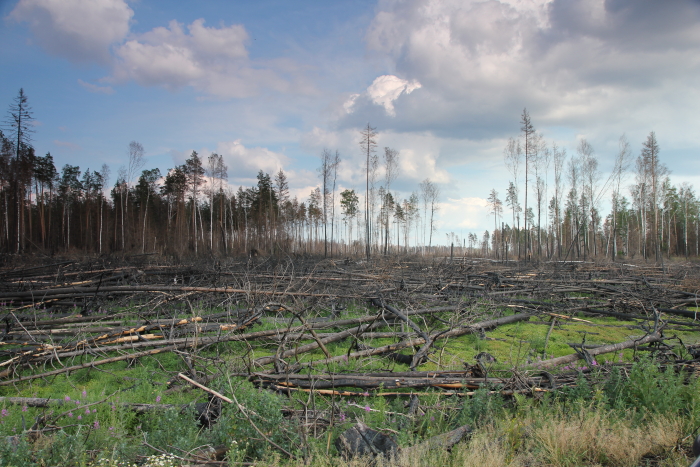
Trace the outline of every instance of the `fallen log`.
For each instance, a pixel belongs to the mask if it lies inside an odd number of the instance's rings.
[[[324,345],[329,343],[336,342],[380,326],[386,322],[387,315],[384,313],[377,315],[348,320],[330,321],[319,323],[310,324],[306,326],[301,326],[302,330],[309,329],[321,329],[324,327],[335,327],[341,325],[338,323],[358,324],[370,322],[376,322],[376,326],[359,326],[355,328],[337,333],[316,341],[276,355],[260,357],[254,361],[256,365],[264,365],[269,364],[280,358],[286,358],[310,351],[320,347],[319,341]],[[407,312],[406,315],[415,315],[432,313],[446,311],[454,311],[456,307],[440,307],[432,309],[412,310]],[[286,331],[292,333],[292,327]],[[295,333],[300,328],[293,328]],[[279,329],[278,334],[284,334]]]
[[[262,366],[273,362],[279,358],[283,359],[313,350],[323,345],[339,341],[362,333],[371,328],[372,324],[365,324],[342,332],[336,333],[330,336],[305,345],[300,346],[294,349],[291,349],[281,353],[279,355],[260,357],[255,360],[254,364],[258,366]],[[327,358],[332,358],[327,350],[326,352]],[[378,324],[383,325],[380,321]]]
[[[135,350],[139,348],[150,347],[169,346],[174,345],[180,348],[198,345],[204,346],[233,341],[243,341],[279,335],[283,332],[278,329],[244,334],[237,334],[222,336],[201,336],[196,339],[189,337],[173,339],[148,340],[144,342],[138,339],[123,345],[116,345],[93,347],[85,346],[79,349],[72,348],[67,349],[60,346],[45,345],[38,348],[23,352],[15,357],[0,364],[0,366],[9,366],[14,363],[25,365],[38,362],[44,362],[59,358],[72,357],[82,355],[96,351],[105,352],[121,350]],[[384,325],[386,318],[383,314],[379,316],[367,316],[358,318],[334,321],[325,321],[287,329],[291,332],[302,332],[310,328],[322,329],[350,324],[356,324],[377,321],[376,325]],[[407,315],[427,314],[446,311],[456,311],[454,306],[423,309],[407,311]],[[13,370],[8,369],[0,373],[0,378],[9,376]],[[334,335],[336,339],[339,335],[335,333],[325,339],[329,339]],[[318,344],[314,343],[308,350],[312,350]],[[219,330],[228,330],[222,326]]]
[[[661,342],[663,338],[660,332],[656,331],[638,339],[632,339],[621,343],[605,345],[594,349],[588,350],[587,353],[592,357],[598,355],[615,352],[626,349],[653,342]],[[541,361],[536,364],[537,367],[544,368],[549,368],[575,362],[584,358],[583,353],[577,352],[569,355]]]
[[[274,385],[270,385],[270,389],[283,393],[290,394],[294,392],[298,392],[311,393],[321,395],[345,397],[358,397],[356,398],[367,397],[367,393],[371,397],[401,397],[424,396],[434,396],[436,392],[415,392],[411,391],[405,392],[374,392],[368,393],[343,390],[317,389],[310,389],[286,387]],[[521,390],[514,390],[488,391],[487,394],[492,395],[498,394],[505,396],[512,396],[516,394],[530,394],[551,392],[553,389],[543,388],[529,388]],[[444,392],[438,393],[442,396],[470,397],[475,395],[478,391],[469,391],[467,392]]]
[[[56,406],[63,406],[74,405],[78,408],[84,407],[81,405],[76,405],[73,399],[68,401],[62,399],[40,398],[14,397],[0,397],[0,404],[6,403],[7,404],[19,405],[38,408],[46,408]],[[180,408],[184,407],[170,404],[152,404],[130,403],[116,403],[114,405],[139,413],[143,413],[158,410],[166,410],[170,408]]]
[[[80,287],[45,289],[40,289],[28,291],[4,292],[0,293],[0,299],[8,300],[26,298],[38,300],[45,300],[49,298],[65,298],[92,295],[97,293],[106,294],[129,294],[141,292],[155,292],[178,293],[189,292],[258,295],[286,296],[295,297],[338,298],[359,298],[360,294],[345,295],[292,291],[284,290],[280,291],[272,290],[265,290],[243,289],[228,287],[160,286],[156,285],[143,285],[139,286],[118,286],[96,287]]]
[[[395,352],[391,352],[384,355],[387,356],[386,357],[398,363],[409,365],[413,364],[414,355],[408,355]],[[371,350],[374,348],[358,342],[357,341],[356,346],[357,350]],[[424,363],[426,359],[424,358],[417,363]],[[364,336],[369,338],[366,333]]]
[[[133,353],[86,363],[62,368],[44,373],[20,377],[10,380],[0,381],[0,386],[5,386],[35,379],[48,377],[72,371],[83,369],[130,359],[134,359],[174,350],[179,346],[170,346],[163,348],[155,349],[147,351]],[[0,373],[0,377],[5,377],[11,374],[12,369],[8,369]]]
[[[265,385],[273,384],[288,387],[319,389],[350,387],[365,389],[388,388],[419,388],[436,387],[447,389],[469,388],[474,389],[484,386],[495,386],[508,384],[509,379],[494,377],[476,377],[468,371],[463,372],[425,373],[421,376],[416,376],[416,372],[365,374],[337,374],[307,375],[297,374],[271,375],[260,373],[256,373],[249,378],[253,383]],[[544,383],[552,383],[546,378],[538,376],[527,378],[520,378],[518,382],[533,387],[543,386]]]

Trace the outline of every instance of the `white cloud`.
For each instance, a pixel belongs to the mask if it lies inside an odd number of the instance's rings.
[[[88,90],[89,92],[93,93],[112,94],[115,92],[113,88],[109,86],[100,86],[90,83],[84,81],[78,78],[78,83],[84,88]]]
[[[354,93],[353,92],[343,104],[343,107],[346,113],[352,113],[354,107],[357,100],[360,96],[360,94]]]
[[[349,146],[353,141],[354,134],[347,132],[340,132],[328,130],[315,126],[311,131],[306,133],[301,136],[301,148],[307,152],[319,155],[324,148],[330,148],[334,149]]]
[[[262,89],[289,90],[291,85],[269,66],[258,66],[250,62],[246,48],[249,37],[243,25],[215,27],[204,27],[204,19],[197,19],[185,29],[181,23],[172,20],[168,27],[159,27],[129,40],[115,50],[117,59],[113,78],[117,81],[133,80],[145,86],[161,86],[171,89],[189,86],[209,94],[225,97],[246,97],[256,94]],[[284,62],[284,66],[289,68],[289,63]]]
[[[257,176],[260,170],[273,178],[280,169],[285,170],[289,183],[306,184],[313,179],[305,170],[298,171],[286,169],[291,163],[291,159],[282,153],[273,151],[264,147],[247,147],[238,139],[233,141],[218,142],[214,151],[206,146],[195,150],[202,161],[203,167],[207,167],[209,155],[214,152],[222,156],[227,167],[228,185],[236,188],[241,185],[245,187],[257,184]],[[170,149],[164,151],[170,154],[173,164],[182,166],[191,155],[194,149],[179,150]]]
[[[266,90],[307,94],[314,91],[298,64],[288,59],[250,61],[246,47],[250,37],[242,24],[207,28],[204,19],[198,19],[186,26],[174,20],[165,27],[158,27],[141,34],[130,34],[130,22],[135,13],[124,0],[20,0],[9,16],[16,21],[29,23],[35,41],[48,52],[76,62],[95,62],[112,65],[112,75],[102,81],[120,83],[132,80],[144,86],[161,86],[172,90],[187,86],[210,95],[222,97],[248,97]],[[91,92],[111,92],[107,89],[80,83]]]
[[[488,224],[488,213],[487,200],[476,197],[465,197],[454,199],[450,198],[446,201],[440,203],[439,215],[440,221],[440,227],[442,231],[453,231],[461,229],[478,229]]]
[[[377,173],[377,184],[382,185],[384,178],[384,170],[382,166],[382,157],[385,146],[399,151],[398,167],[398,177],[393,186],[397,190],[410,186],[409,192],[414,189],[418,182],[428,178],[437,183],[449,183],[451,179],[449,172],[438,165],[442,154],[444,141],[432,135],[415,133],[410,134],[379,131],[377,136],[379,165]],[[365,177],[366,157],[359,144],[361,135],[357,129],[345,129],[334,131],[314,127],[311,131],[301,136],[301,146],[304,151],[318,157],[323,149],[340,150],[341,162],[338,172],[338,181],[357,187],[365,187]]]
[[[16,21],[29,23],[35,39],[41,47],[50,53],[63,57],[75,62],[97,61],[105,63],[110,59],[109,49],[111,45],[122,41],[129,32],[129,23],[134,13],[124,0],[20,0],[9,16]]]
[[[429,150],[417,151],[413,149],[402,149],[399,153],[399,166],[401,175],[414,181],[421,181],[428,178],[437,183],[448,183],[450,180],[449,174],[443,169],[437,167],[437,163],[438,155],[434,152]]]
[[[394,102],[403,94],[409,94],[415,90],[422,87],[420,83],[416,80],[408,81],[393,75],[383,75],[376,78],[370,86],[366,89],[365,95],[372,103],[383,107],[388,115],[392,116],[396,116],[396,112],[394,106]],[[352,113],[358,98],[362,95],[352,93],[343,105],[344,108],[347,113]]]
[[[228,167],[229,179],[254,179],[260,170],[272,176],[290,163],[290,159],[285,155],[281,153],[275,152],[263,147],[247,147],[242,144],[240,138],[239,140],[218,143],[216,152],[224,157],[224,160]]]
[[[368,88],[367,93],[373,103],[383,106],[388,114],[392,116],[396,115],[393,103],[403,93],[409,94],[422,86],[419,82],[414,80],[410,82],[392,75],[384,75],[376,78]]]

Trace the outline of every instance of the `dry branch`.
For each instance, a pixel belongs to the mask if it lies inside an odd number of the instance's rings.
[[[154,355],[160,353],[174,350],[178,348],[177,346],[170,346],[168,347],[123,355],[116,357],[109,358],[63,368],[39,374],[25,376],[10,380],[0,381],[0,386],[12,385],[24,381],[40,378],[44,378],[72,371],[83,369],[130,359],[134,359],[146,356]],[[11,374],[11,370],[5,370],[0,375],[0,377],[5,377]]]
[[[601,354],[611,353],[649,343],[655,342],[659,342],[663,340],[662,334],[658,331],[637,339],[633,339],[620,343],[601,346],[587,351],[590,356],[603,355]],[[537,366],[543,368],[550,368],[566,364],[575,362],[580,359],[584,358],[579,352],[563,356],[538,362]]]

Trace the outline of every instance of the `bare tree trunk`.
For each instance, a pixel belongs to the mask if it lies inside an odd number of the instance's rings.
[[[124,188],[123,186],[120,190],[120,195],[122,203],[121,210],[121,225],[122,247],[122,251],[126,250],[125,249],[125,232],[124,221],[125,223],[124,216],[125,207],[124,196]]]
[[[99,253],[103,252],[102,251],[103,228],[103,205],[104,203],[102,197],[100,196],[100,211],[99,217],[100,215],[99,228]]]
[[[146,242],[145,237],[147,218],[147,214],[148,204],[150,197],[150,188],[149,186],[148,190],[146,202],[144,208],[144,215],[142,233],[142,253],[145,253]]]

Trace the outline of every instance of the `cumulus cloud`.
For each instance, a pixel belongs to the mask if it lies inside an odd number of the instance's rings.
[[[366,96],[375,104],[384,107],[386,113],[392,117],[396,115],[395,109],[393,103],[403,94],[409,94],[415,90],[420,88],[421,84],[417,80],[409,81],[405,80],[393,75],[383,75],[376,78],[366,91]],[[351,113],[360,94],[352,94],[344,104],[346,112]]]
[[[324,148],[344,148],[353,145],[354,141],[353,139],[356,135],[351,131],[340,132],[321,128],[316,126],[308,132],[303,134],[300,140],[301,148],[309,153],[320,154]]]
[[[348,98],[343,104],[343,109],[344,109],[346,113],[352,113],[354,109],[355,104],[357,100],[360,96],[360,94],[356,93],[352,93]]]
[[[313,91],[297,64],[287,59],[256,61],[250,59],[246,49],[250,37],[242,24],[207,28],[204,19],[198,19],[186,26],[174,20],[165,27],[157,27],[144,33],[136,34],[130,32],[130,22],[135,13],[124,0],[20,0],[9,16],[16,21],[29,23],[35,41],[48,52],[76,62],[96,62],[111,66],[112,74],[103,81],[121,83],[132,80],[144,86],[161,86],[172,90],[188,86],[207,94],[222,97],[249,97],[264,90],[287,91],[305,94]],[[109,88],[80,83],[91,92],[110,92]]]
[[[290,84],[270,67],[256,66],[250,62],[246,47],[249,37],[243,25],[215,27],[206,27],[202,18],[185,27],[176,21],[171,21],[168,27],[159,27],[137,36],[116,48],[115,53],[118,58],[113,77],[117,82],[131,80],[147,86],[162,86],[172,90],[189,85],[200,91],[223,97],[245,97],[255,94],[264,87],[282,91],[289,89]]]
[[[110,46],[123,40],[129,32],[129,23],[134,13],[124,0],[20,0],[9,16],[16,21],[29,23],[30,28],[37,43],[49,53],[63,57],[74,62],[96,61],[106,63],[110,58]]]
[[[229,177],[236,179],[252,179],[256,177],[257,173],[261,170],[266,173],[273,175],[290,163],[290,159],[285,155],[281,153],[272,151],[263,147],[247,147],[243,145],[240,139],[234,141],[222,142],[218,143],[216,152],[224,157],[224,160],[228,167]]]

